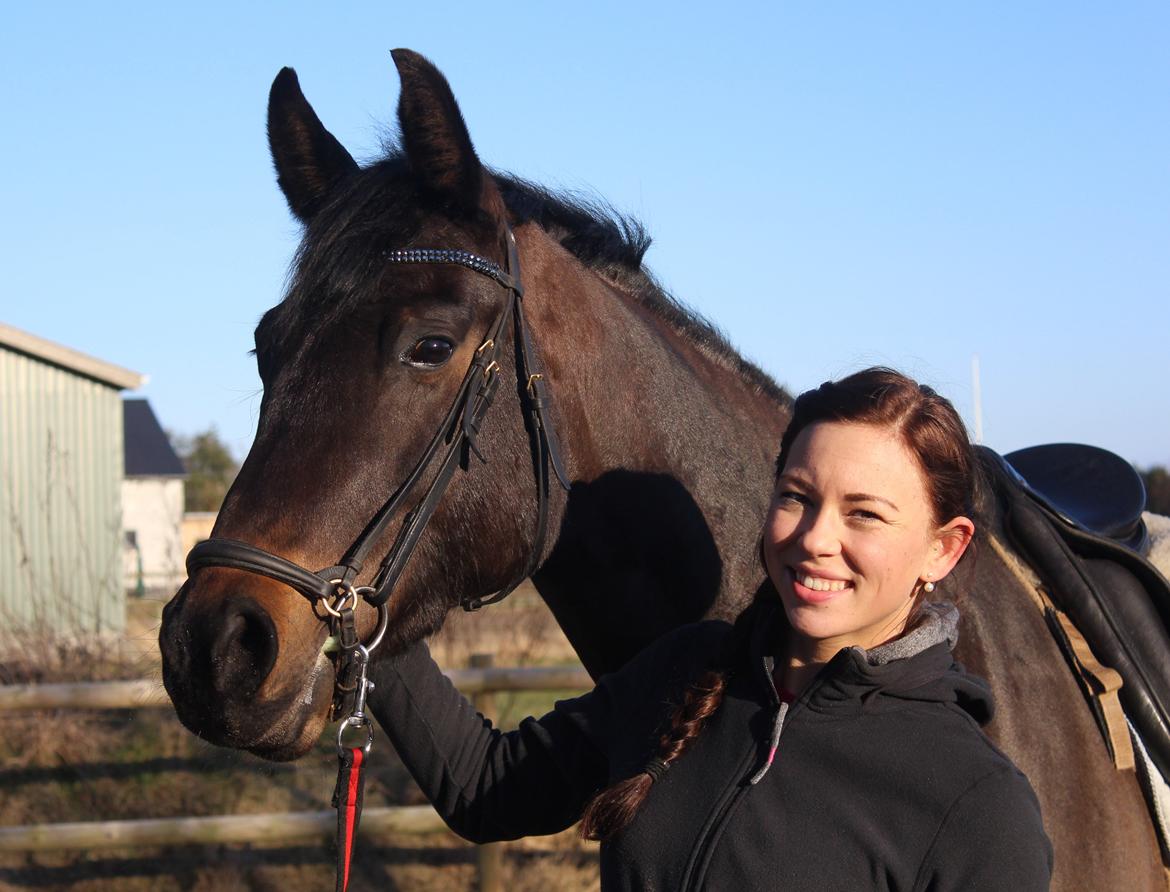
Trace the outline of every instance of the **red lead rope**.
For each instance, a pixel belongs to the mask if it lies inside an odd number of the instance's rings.
[[[354,841],[361,815],[364,784],[364,753],[361,747],[348,747],[339,750],[339,774],[332,802],[338,813],[337,838],[337,875],[336,892],[346,892],[349,883]]]

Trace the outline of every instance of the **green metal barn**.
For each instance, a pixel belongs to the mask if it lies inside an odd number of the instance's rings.
[[[0,323],[0,630],[16,631],[43,623],[55,632],[101,632],[122,630],[126,618],[122,573],[120,488],[123,476],[123,431],[121,390],[141,387],[144,376]]]

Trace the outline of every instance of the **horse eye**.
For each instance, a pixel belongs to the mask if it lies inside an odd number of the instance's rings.
[[[454,346],[451,342],[444,338],[425,338],[416,343],[407,356],[408,361],[414,364],[430,366],[438,366],[449,360],[453,352]]]

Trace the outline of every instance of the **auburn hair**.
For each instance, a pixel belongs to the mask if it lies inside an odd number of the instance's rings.
[[[894,430],[919,464],[933,511],[935,524],[941,525],[958,516],[975,517],[975,474],[976,462],[966,427],[952,404],[927,385],[920,384],[900,372],[884,367],[871,367],[803,393],[795,400],[792,418],[782,437],[776,468],[777,476],[783,471],[795,440],[803,430],[815,423],[830,421],[866,424]]]

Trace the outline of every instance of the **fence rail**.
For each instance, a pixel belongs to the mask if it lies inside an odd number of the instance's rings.
[[[294,841],[331,838],[337,825],[334,811],[62,823],[0,828],[0,852],[36,852],[67,849],[103,849],[210,844],[282,844]],[[111,682],[0,686],[0,712],[71,709],[132,710],[171,705],[161,682],[149,680]],[[474,655],[471,668],[447,671],[455,686],[472,697],[479,712],[494,718],[493,693],[516,691],[587,690],[594,683],[583,667],[493,667],[489,655]],[[443,822],[430,806],[364,808],[359,833],[364,838],[389,833],[428,834],[446,829]],[[478,847],[479,890],[493,892],[502,888],[499,844]]]
[[[89,850],[186,845],[240,844],[283,844],[308,840],[328,840],[336,833],[337,816],[335,811],[305,812],[64,823],[0,828],[0,852],[38,852],[68,849]],[[358,835],[363,837],[389,834],[428,834],[444,830],[446,825],[430,806],[402,806],[364,809]]]
[[[102,710],[135,709],[170,706],[170,702],[160,681],[147,680],[113,682],[0,686],[0,712],[63,709],[91,709]],[[583,667],[476,667],[445,672],[458,689],[469,695],[514,691],[588,690],[594,683]]]

